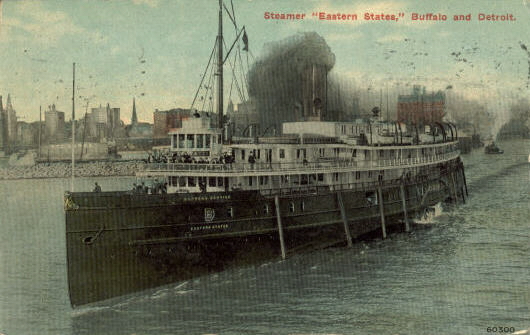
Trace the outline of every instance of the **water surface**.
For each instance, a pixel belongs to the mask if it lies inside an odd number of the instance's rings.
[[[445,207],[443,213],[427,225],[417,225],[410,234],[393,234],[386,240],[374,240],[356,244],[352,249],[340,248],[312,252],[257,266],[235,269],[73,310],[70,306],[67,293],[64,216],[61,194],[69,187],[70,179],[48,179],[0,181],[0,192],[4,194],[0,209],[0,332],[6,334],[245,334],[486,334],[487,327],[502,326],[526,329],[530,327],[530,168],[527,160],[530,142],[513,141],[500,143],[505,155],[486,155],[480,150],[464,156],[470,196],[465,205]],[[85,178],[76,181],[76,190],[90,190],[96,180],[104,190],[129,188],[134,180],[130,178]]]

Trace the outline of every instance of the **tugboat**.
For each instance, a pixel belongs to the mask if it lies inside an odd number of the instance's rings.
[[[491,143],[485,147],[485,153],[488,154],[502,154],[505,152],[499,148],[495,143],[496,142],[493,142]]]
[[[379,232],[384,239],[392,226],[408,232],[410,226],[409,219],[428,208],[444,201],[456,202],[466,195],[464,168],[450,124],[438,124],[444,137],[419,136],[414,132],[375,119],[346,122],[321,121],[317,114],[311,121],[283,122],[282,135],[269,137],[229,138],[223,116],[222,83],[222,27],[220,23],[218,41],[218,117],[215,125],[209,115],[197,113],[182,121],[182,126],[169,132],[171,143],[164,163],[148,162],[148,168],[137,173],[138,180],[146,185],[130,191],[102,192],[65,192],[64,199],[69,293],[72,306],[78,306],[178,281],[244,264],[253,264],[267,259],[284,258],[290,254],[336,245],[350,245],[364,234]],[[223,8],[221,0],[219,4],[220,21]],[[446,138],[445,128],[452,131]],[[388,137],[391,128],[397,129]]]

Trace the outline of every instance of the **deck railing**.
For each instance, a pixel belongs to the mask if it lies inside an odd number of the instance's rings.
[[[310,194],[318,194],[327,193],[335,191],[373,191],[380,187],[384,189],[387,188],[398,187],[401,185],[409,185],[421,182],[426,182],[432,180],[437,180],[442,176],[446,175],[447,171],[432,170],[430,175],[420,175],[409,178],[400,179],[400,178],[380,181],[360,182],[343,183],[331,185],[294,185],[271,188],[260,188],[259,192],[264,195],[287,195]]]
[[[338,170],[350,168],[368,169],[422,165],[430,163],[437,163],[447,161],[458,157],[459,151],[448,152],[448,153],[409,158],[400,158],[381,160],[367,160],[363,161],[355,160],[339,159],[330,161],[322,160],[314,162],[305,162],[301,161],[284,163],[267,163],[257,162],[252,164],[248,163],[215,164],[209,163],[150,163],[145,171],[150,172],[163,172],[167,173],[176,172],[221,172],[225,173],[268,172],[287,172],[300,171],[315,172],[331,170]]]

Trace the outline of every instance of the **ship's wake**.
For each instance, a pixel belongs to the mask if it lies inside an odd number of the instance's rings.
[[[431,224],[435,223],[437,217],[438,217],[442,214],[443,210],[442,204],[438,202],[438,204],[426,208],[414,218],[413,219],[414,223],[417,224]]]
[[[489,188],[491,184],[492,179],[506,176],[514,174],[519,170],[524,167],[530,165],[526,162],[517,162],[517,163],[504,167],[497,171],[492,171],[475,179],[468,177],[468,186],[470,195],[474,194],[479,193],[485,188]],[[466,176],[470,175],[469,171]]]
[[[76,308],[77,309],[71,311],[71,316],[75,318],[84,316],[105,311],[111,310],[112,306],[82,306],[84,307]]]

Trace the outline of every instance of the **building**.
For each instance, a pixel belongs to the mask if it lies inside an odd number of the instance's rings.
[[[96,139],[98,141],[100,141],[107,137],[107,123],[108,117],[107,112],[107,108],[100,105],[99,107],[91,109],[91,115],[88,120],[89,122],[88,131],[89,129],[89,136]]]
[[[11,101],[10,95],[8,94],[5,111],[7,128],[7,136],[8,142],[13,145],[16,141],[17,133],[17,119],[16,112],[13,108]]]
[[[17,119],[16,112],[13,107],[11,102],[11,98],[9,94],[8,95],[5,108],[3,106],[2,98],[0,95],[0,116],[1,124],[0,122],[1,144],[4,149],[14,146],[16,142],[17,138]]]
[[[133,138],[139,138],[137,137],[146,138],[152,138],[153,132],[153,125],[145,122],[139,122],[134,125],[130,125],[127,130],[128,137]]]
[[[2,149],[4,148],[5,138],[4,119],[3,104],[2,97],[0,94],[0,149]]]
[[[131,125],[134,125],[138,123],[137,113],[136,111],[135,98],[133,98],[133,108],[131,120]]]
[[[157,109],[153,114],[154,121],[153,128],[153,138],[164,138],[168,137],[168,134],[171,129],[178,128],[182,127],[182,120],[190,117],[190,109],[185,109],[178,108],[170,110],[162,111]]]
[[[38,124],[31,124],[20,120],[17,124],[17,144],[21,146],[28,147],[36,145],[36,131],[38,131]]]
[[[227,116],[229,117],[232,134],[235,136],[253,136],[260,132],[266,129],[260,129],[259,124],[259,115],[255,105],[252,101],[247,101],[237,104],[237,108],[235,109],[231,100],[228,105],[227,112]]]
[[[436,122],[441,122],[445,114],[445,95],[442,91],[427,93],[425,88],[418,85],[414,85],[412,95],[399,95],[398,100],[397,119],[399,122],[412,123],[421,126],[430,125]]]
[[[138,119],[136,109],[135,99],[133,97],[133,106],[132,111],[131,124],[125,128],[126,133],[129,138],[153,138],[153,125],[148,123],[142,122],[138,122]]]
[[[95,108],[91,108],[91,112],[87,114],[83,123],[83,132],[85,140],[102,141],[112,139],[120,136],[122,132],[123,124],[120,118],[120,108],[111,108],[109,103],[104,107],[101,105]]]
[[[123,125],[120,118],[120,108],[111,108],[108,103],[107,105],[108,121],[108,137],[112,138],[116,137],[117,133],[117,132]]]
[[[49,106],[47,111],[45,111],[45,137],[48,143],[60,143],[64,142],[65,136],[65,116],[64,112],[58,111],[54,103],[53,105]]]

